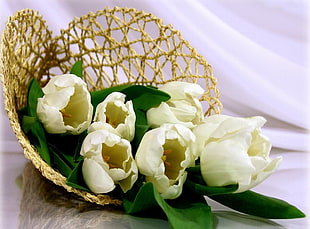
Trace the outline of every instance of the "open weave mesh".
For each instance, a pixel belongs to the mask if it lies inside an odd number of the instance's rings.
[[[205,88],[205,92],[200,99],[206,109],[205,115],[209,115],[219,113],[222,107],[219,98],[219,92],[216,86],[216,78],[213,77],[212,68],[203,57],[182,38],[181,34],[169,25],[164,25],[162,21],[151,14],[133,9],[116,7],[112,9],[108,8],[76,18],[69,24],[68,28],[60,31],[60,35],[53,37],[46,23],[38,12],[28,9],[17,12],[14,16],[10,17],[1,38],[0,57],[0,71],[6,108],[13,130],[24,150],[25,155],[45,177],[51,180],[56,184],[64,187],[67,191],[76,193],[89,201],[104,205],[109,204],[118,205],[122,202],[107,195],[96,195],[75,189],[65,184],[66,178],[49,166],[42,160],[21,129],[19,122],[17,111],[26,105],[28,88],[31,79],[36,78],[43,87],[53,75],[68,73],[74,63],[78,60],[83,60],[83,70],[84,78],[90,91],[97,90],[112,86],[123,84],[138,84],[159,86],[167,82],[177,80],[198,83]]]

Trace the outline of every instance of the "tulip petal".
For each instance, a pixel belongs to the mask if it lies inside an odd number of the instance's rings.
[[[212,137],[217,138],[221,138],[226,135],[241,130],[246,130],[250,132],[252,132],[255,128],[259,128],[264,124],[266,120],[262,117],[258,116],[257,117],[249,118],[239,118],[229,117],[220,123],[219,122],[219,127],[213,132]]]
[[[39,118],[43,124],[45,129],[48,133],[64,133],[66,132],[62,116],[58,109],[54,107],[44,104],[43,98],[39,98],[38,100],[37,107],[37,114]]]
[[[107,172],[95,161],[94,160],[85,158],[83,164],[82,169],[83,175],[85,182],[91,191],[95,193],[107,193],[112,191],[115,187],[114,182]]]
[[[202,175],[204,179],[209,186],[224,186],[239,183],[246,184],[250,183],[251,175],[255,170],[252,164],[250,159],[247,154],[247,150],[250,144],[251,140],[251,135],[236,134],[236,135],[230,138],[221,141],[211,142],[207,144],[201,156],[201,167]]]
[[[152,129],[160,126],[166,123],[181,124],[189,128],[190,128],[194,127],[193,123],[189,122],[185,122],[178,120],[168,104],[166,102],[162,102],[158,107],[152,108],[147,111],[147,117],[148,123]]]
[[[160,175],[152,176],[146,176],[146,181],[149,182],[153,183],[156,188],[159,192],[159,193],[163,193],[166,192],[170,185],[169,178],[163,174],[158,174]]]
[[[125,179],[127,176],[128,178],[128,176],[123,169],[119,168],[114,168],[116,169],[109,169],[108,174],[109,172],[110,177],[115,181],[117,181]]]
[[[263,135],[262,134],[260,130],[256,129],[257,130],[253,131],[252,136],[253,139],[250,147],[248,151],[249,156],[255,156],[259,155],[262,157],[268,157],[269,154],[272,146],[271,147],[271,143],[267,137]]]
[[[114,134],[120,136],[120,133],[115,130],[112,126],[106,123],[100,122],[101,121],[97,122],[94,122],[90,125],[88,129],[88,133],[95,132],[93,131],[100,130],[105,130],[109,131],[109,132]]]
[[[256,173],[258,174],[253,174],[251,181],[252,182],[248,185],[240,185],[235,193],[238,193],[243,192],[252,188],[263,182],[266,179],[278,168],[282,161],[282,157],[278,157],[270,161],[268,161],[263,169],[259,170],[260,171]]]
[[[62,109],[67,106],[68,102],[69,102],[70,98],[74,93],[74,87],[68,87],[70,88],[65,88],[59,91],[54,91],[53,93],[45,94],[44,96],[44,100],[47,105],[58,108],[59,110]],[[63,99],[60,99],[61,98]]]
[[[136,164],[134,160],[132,159],[131,158],[131,162],[129,166],[130,166],[130,173],[128,177],[118,182],[123,192],[125,193],[132,188],[133,184],[137,181],[138,177],[138,169]]]
[[[163,162],[161,158],[163,154],[163,150],[162,145],[163,145],[165,141],[165,137],[164,130],[159,128],[148,131],[145,135],[144,135],[137,150],[136,155],[136,161],[140,172],[147,176],[154,176],[154,174],[163,174],[164,172],[164,166]]]
[[[188,102],[184,100],[173,100],[169,102],[167,102],[172,112],[176,117],[178,120],[182,120],[185,122],[190,122],[195,118],[197,111],[196,107],[193,106]]]
[[[178,81],[172,81],[174,82],[169,82],[160,87],[159,89],[165,92],[166,92],[172,97],[176,99],[184,99],[187,95],[191,95],[193,97],[197,97],[202,95],[204,91],[202,87],[198,84],[191,83]]]
[[[183,189],[183,185],[185,182],[187,177],[187,173],[185,171],[180,177],[176,183],[176,184],[169,186],[167,190],[163,193],[161,195],[163,199],[174,199],[178,198],[181,194]]]

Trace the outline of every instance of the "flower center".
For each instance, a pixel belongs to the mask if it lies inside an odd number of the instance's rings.
[[[65,109],[61,109],[60,111],[63,117],[66,118],[70,118],[73,116],[71,114],[67,113],[66,113]]]
[[[110,161],[111,159],[111,157],[107,155],[103,155],[103,159],[109,166],[109,168],[117,168],[119,167],[115,164],[114,164]]]
[[[185,158],[185,152],[186,148],[180,144],[177,140],[167,140],[163,147],[164,148],[162,157],[161,158],[165,166],[165,174],[169,179],[176,180],[179,175],[180,170],[182,170],[181,162],[186,159]]]
[[[114,128],[116,128],[118,126],[118,122],[117,124],[116,120],[112,121],[110,121],[110,119],[107,115],[106,118],[106,123],[108,123]]]
[[[87,99],[86,98],[86,94],[84,90],[80,87],[75,87],[75,93],[71,96],[69,101],[66,107],[65,107],[61,110],[60,111],[63,117],[64,124],[67,125],[74,127],[72,128],[77,128],[80,124],[84,122],[88,119],[89,103]]]
[[[102,144],[102,157],[103,161],[107,163],[110,169],[117,168],[123,168],[123,162],[126,161],[128,156],[126,152],[127,148],[124,147],[120,145],[116,144],[112,146],[109,146],[105,144]]]
[[[166,166],[170,166],[171,164],[171,163],[167,161],[167,155],[172,153],[172,149],[165,149],[163,153],[163,156],[161,158],[165,165]]]
[[[115,104],[111,102],[107,104],[105,113],[106,119],[106,123],[108,123],[114,128],[116,128],[119,124],[124,123],[127,116],[128,116],[128,112],[122,109],[122,107],[115,105]]]

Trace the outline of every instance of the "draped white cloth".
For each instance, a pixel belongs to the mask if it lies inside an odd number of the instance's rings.
[[[37,9],[43,15],[54,34],[58,34],[59,28],[65,28],[73,18],[108,6],[112,7],[117,6],[132,7],[149,12],[162,19],[165,24],[170,24],[182,33],[183,37],[213,66],[214,75],[218,80],[218,87],[221,93],[220,99],[224,106],[222,113],[237,116],[250,116],[263,115],[268,121],[264,129],[265,134],[270,137],[274,147],[281,149],[272,151],[273,155],[280,153],[290,160],[283,163],[284,169],[301,169],[306,172],[309,167],[306,162],[309,143],[309,97],[308,93],[309,81],[309,60],[307,56],[309,50],[308,43],[307,20],[309,5],[308,0],[215,0],[152,0],[148,1],[138,0],[127,1],[115,0],[102,1],[98,0],[67,0],[43,0],[1,0],[0,5],[1,12],[0,19],[0,29],[2,30],[7,17],[16,11],[25,8]],[[1,138],[2,152],[20,152],[21,150],[15,138],[10,129],[5,113],[1,107]],[[306,189],[306,174],[297,185],[297,189]],[[307,205],[298,197],[292,197],[295,202],[305,209]],[[270,187],[264,190],[272,191],[272,184]],[[300,195],[306,195],[306,191],[301,191]]]
[[[17,10],[25,8],[30,8],[39,10],[55,34],[62,28],[66,28],[67,24],[73,17],[85,14],[89,11],[95,11],[104,7],[122,6],[131,7],[154,13],[157,17],[162,18],[165,24],[172,24],[174,28],[180,31],[185,39],[202,54],[213,67],[215,77],[218,79],[218,84],[221,94],[221,100],[224,106],[223,113],[239,116],[263,115],[268,121],[266,126],[267,132],[272,141],[274,146],[286,149],[306,151],[308,146],[307,141],[307,128],[309,120],[308,80],[307,57],[307,1],[294,0],[280,1],[255,0],[250,2],[243,0],[227,1],[223,0],[215,1],[208,0],[156,1],[109,1],[103,2],[94,0],[86,1],[36,1],[9,0],[1,2],[1,29],[3,29],[6,18]],[[9,140],[15,140],[12,135]]]

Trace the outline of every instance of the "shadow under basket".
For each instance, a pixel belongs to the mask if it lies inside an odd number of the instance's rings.
[[[50,78],[56,75],[68,73],[73,64],[79,60],[83,60],[83,76],[90,91],[94,91],[113,86],[124,84],[137,84],[159,86],[170,81],[182,81],[198,83],[204,88],[205,92],[200,99],[206,111],[205,116],[220,113],[222,106],[219,100],[219,92],[216,86],[216,80],[213,76],[212,69],[205,59],[192,48],[188,42],[182,38],[181,34],[169,25],[164,25],[162,21],[151,14],[129,8],[122,8],[116,7],[112,9],[106,8],[95,13],[90,12],[86,15],[76,18],[70,22],[67,29],[62,30],[54,37],[39,12],[28,9],[16,12],[16,14],[9,18],[1,38],[0,57],[0,71],[3,89],[5,107],[13,130],[24,151],[25,157],[31,160],[35,167],[40,171],[42,175],[56,184],[63,187],[69,192],[75,193],[87,200],[102,205],[111,204],[120,205],[121,201],[108,195],[95,194],[79,190],[65,184],[67,179],[41,159],[35,147],[31,144],[21,128],[17,111],[27,105],[27,98],[28,88],[32,78],[37,79],[42,87],[47,83]]]

